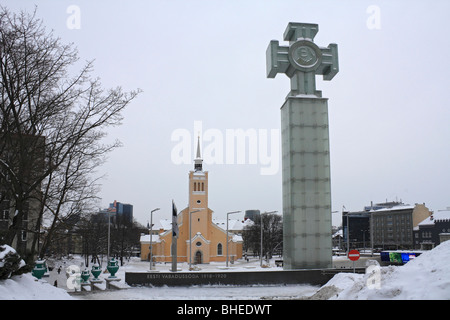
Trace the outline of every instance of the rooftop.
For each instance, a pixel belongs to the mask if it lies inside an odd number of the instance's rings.
[[[428,225],[432,225],[436,223],[434,222],[441,221],[446,221],[444,220],[450,221],[450,210],[447,210],[443,211],[439,211],[434,213],[429,217],[425,219],[417,225],[419,226]]]

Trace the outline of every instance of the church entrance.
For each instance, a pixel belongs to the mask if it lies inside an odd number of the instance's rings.
[[[195,254],[194,263],[195,264],[202,264],[202,253],[199,249]]]

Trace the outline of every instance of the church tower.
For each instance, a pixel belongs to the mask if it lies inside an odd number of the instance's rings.
[[[198,138],[196,157],[194,160],[194,170],[189,172],[189,212],[198,211],[193,213],[191,218],[192,224],[192,237],[195,237],[199,232],[204,237],[208,237],[210,227],[212,220],[212,211],[208,207],[208,172],[203,170],[203,159],[201,158],[200,145],[200,138]]]
[[[153,248],[153,255],[156,261],[167,262],[172,261],[173,248],[172,243],[173,239],[176,239],[177,243],[175,252],[178,262],[187,262],[190,264],[200,264],[220,261],[225,262],[228,254],[229,260],[234,260],[242,258],[242,239],[233,235],[229,235],[227,240],[227,234],[225,230],[212,221],[212,216],[213,212],[208,206],[208,172],[203,170],[203,160],[201,156],[200,143],[200,138],[199,136],[193,171],[189,171],[189,199],[188,206],[181,211],[177,217],[178,229],[178,237],[174,238],[172,229],[162,231],[158,239],[152,242]],[[146,236],[148,240],[141,238],[141,259],[148,260],[150,256],[149,243],[150,245],[150,237]],[[229,250],[225,251],[228,243]]]

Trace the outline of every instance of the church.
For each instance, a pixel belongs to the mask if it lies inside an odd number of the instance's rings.
[[[203,162],[200,151],[200,141],[198,141],[196,157],[194,161],[194,170],[189,171],[189,199],[188,206],[177,215],[178,230],[179,229],[177,241],[177,262],[185,262],[195,264],[200,264],[214,262],[225,262],[227,253],[227,231],[219,226],[212,218],[213,212],[208,206],[208,171],[203,171]],[[158,262],[166,262],[168,263],[172,261],[172,228],[171,223],[167,223],[166,226],[162,225],[159,229],[153,230],[152,241],[152,251],[153,261]],[[234,233],[229,230],[228,237],[228,260],[231,262],[236,260],[242,258],[242,237]],[[141,246],[141,260],[149,261],[150,257],[150,235],[143,235],[140,240]]]

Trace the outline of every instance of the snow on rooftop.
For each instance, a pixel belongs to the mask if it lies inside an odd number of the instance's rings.
[[[252,221],[248,219],[244,222],[238,219],[229,219],[228,225],[228,229],[231,231],[242,231],[244,227],[250,223]],[[156,231],[157,230],[163,229],[165,231],[171,230],[172,228],[172,220],[170,219],[161,219],[156,223],[154,224],[152,230]],[[226,219],[213,219],[212,222],[221,228],[225,230],[226,230],[227,226],[226,223]]]
[[[254,221],[250,219],[246,219],[243,223],[243,227],[250,227],[254,225],[255,223]]]
[[[418,224],[418,226],[428,225],[432,225],[435,224],[436,221],[446,220],[450,220],[450,211],[437,211],[439,212],[434,212],[432,215],[428,217]]]
[[[173,229],[172,228],[172,219],[162,219],[160,220],[159,221],[159,225],[157,225],[158,229],[169,230]]]
[[[413,209],[415,208],[415,205],[409,205],[406,204],[402,205],[397,205],[392,207],[388,207],[374,210],[371,210],[372,213],[375,212],[392,211],[404,210]]]
[[[339,237],[337,236],[343,237],[343,230],[341,229],[339,230],[332,235],[332,238]]]
[[[244,227],[244,223],[240,220],[238,219],[229,219],[228,224],[228,230],[235,231],[242,231]],[[225,230],[227,229],[227,220],[225,219],[213,219],[213,221],[211,221],[221,228]]]
[[[150,236],[148,235],[141,235],[140,239],[140,243],[148,243],[149,245],[150,241]],[[155,243],[160,242],[160,238],[159,235],[152,235],[152,243]]]

